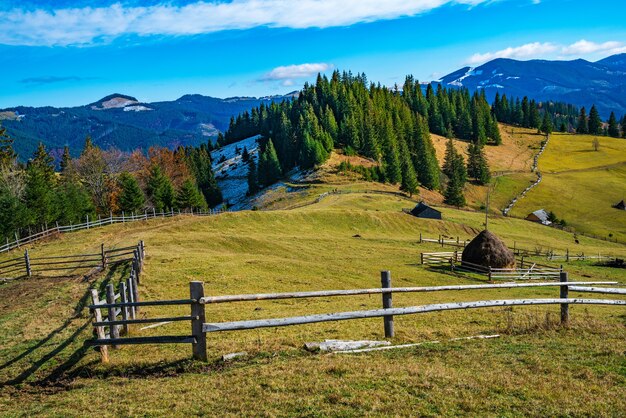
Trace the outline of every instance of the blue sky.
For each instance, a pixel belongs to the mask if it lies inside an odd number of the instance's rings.
[[[622,0],[395,0],[236,0],[232,1],[82,0],[0,0],[0,107],[53,105],[68,106],[87,104],[113,92],[131,95],[143,101],[173,100],[189,92],[221,97],[242,95],[255,96],[284,93],[297,89],[307,80],[313,80],[318,71],[329,73],[335,68],[367,73],[369,80],[389,85],[402,82],[406,74],[412,74],[421,80],[435,79],[466,65],[477,65],[497,57],[596,60],[615,53],[626,52],[626,25],[623,18],[626,8]]]

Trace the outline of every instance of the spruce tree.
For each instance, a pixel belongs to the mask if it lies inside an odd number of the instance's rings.
[[[402,179],[400,189],[406,192],[411,196],[416,192],[419,184],[417,178],[413,164],[410,157],[408,149],[405,142],[401,152],[401,159]]]
[[[53,159],[47,152],[43,143],[40,143],[32,159],[28,162],[26,172],[25,203],[28,208],[30,216],[29,223],[32,225],[43,225],[51,222],[57,217],[57,209],[56,200],[54,192],[56,184],[56,179],[54,173]]]
[[[253,158],[250,158],[248,164],[248,169],[247,180],[248,188],[247,195],[251,196],[252,195],[256,194],[259,190],[258,177],[258,173],[256,164]]]
[[[455,149],[452,139],[447,142],[443,170],[448,178],[448,182],[444,191],[444,199],[445,203],[455,206],[460,207],[465,205],[465,199],[463,193],[463,188],[467,178],[467,173],[463,159],[463,158]]]
[[[124,172],[120,174],[118,181],[120,189],[120,193],[118,199],[118,205],[120,209],[126,213],[138,212],[143,209],[145,201],[145,197],[137,181],[134,176],[127,172]]]
[[[202,194],[198,189],[197,185],[190,179],[186,179],[181,186],[181,187],[176,196],[176,204],[179,209],[184,210],[205,209],[207,205],[205,200]]]
[[[149,170],[146,191],[149,198],[156,212],[161,212],[167,209],[171,209],[174,207],[175,199],[175,192],[171,181],[158,164],[155,163],[150,166]]]
[[[611,112],[608,122],[608,135],[611,137],[619,138],[620,134],[619,127],[614,112]]]
[[[602,132],[602,122],[598,112],[594,104],[589,112],[588,133],[592,135],[600,135]]]
[[[544,114],[540,129],[540,131],[547,135],[551,134],[553,130],[553,127],[551,119],[547,111],[544,111]]]
[[[585,107],[582,107],[577,121],[576,133],[579,134],[585,134],[589,133],[588,123],[586,113]]]
[[[282,173],[281,167],[271,138],[266,145],[259,159],[258,172],[259,182],[265,187],[266,187],[276,182],[281,177]],[[314,151],[316,155],[319,154],[320,148],[320,144],[313,141]],[[316,160],[315,164],[317,164]]]
[[[482,185],[487,184],[491,179],[488,165],[484,151],[484,147],[479,144],[470,143],[468,150],[467,171],[468,176],[475,179],[477,183]]]

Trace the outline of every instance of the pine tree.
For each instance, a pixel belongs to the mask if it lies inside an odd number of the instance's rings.
[[[577,123],[576,132],[578,134],[585,134],[589,133],[589,130],[585,107],[582,107],[580,111],[580,112]]]
[[[561,122],[561,124],[559,130],[559,131],[563,133],[567,132],[567,127],[565,123],[566,122]]]
[[[258,167],[259,176],[259,182],[265,187],[266,187],[276,182],[282,175],[281,167],[271,138],[266,145],[264,150],[261,154]],[[315,150],[316,154],[319,154],[321,144],[314,142]]]
[[[482,185],[487,184],[491,179],[488,164],[484,152],[484,148],[480,144],[470,143],[468,150],[467,171],[468,176],[475,179],[477,183]]]
[[[26,172],[25,202],[30,215],[29,225],[43,225],[53,221],[57,215],[57,209],[54,191],[56,186],[56,179],[54,173],[53,159],[47,152],[43,143],[40,143],[32,159],[28,162]]]
[[[418,179],[422,186],[432,190],[439,188],[440,183],[439,178],[439,166],[436,157],[434,146],[432,142],[425,117],[418,116],[417,122],[415,126],[414,134],[415,146],[415,161],[414,166],[417,172]]]
[[[614,112],[611,112],[608,122],[608,135],[612,137],[618,138],[620,137],[620,133],[618,124]]]
[[[463,193],[463,188],[467,178],[467,173],[463,159],[463,158],[455,149],[452,139],[447,142],[443,170],[448,178],[448,182],[444,191],[444,201],[448,204],[455,206],[460,207],[465,205],[465,199]]]
[[[546,110],[544,114],[540,129],[540,131],[547,135],[551,134],[553,130],[553,127],[551,119]]]
[[[251,196],[255,194],[259,191],[258,176],[257,167],[255,162],[253,158],[250,158],[248,165],[248,169],[247,180],[248,188],[247,195]]]
[[[589,112],[588,133],[592,135],[600,135],[602,132],[602,122],[600,118],[599,114],[594,104]]]
[[[145,202],[145,197],[137,181],[134,176],[127,172],[124,172],[120,174],[118,181],[120,188],[120,193],[118,199],[119,208],[126,213],[131,213],[140,211],[143,207]]]
[[[158,164],[152,164],[149,169],[147,184],[146,185],[147,195],[153,206],[156,212],[160,212],[174,207],[175,199],[175,192],[171,181]]]
[[[411,196],[416,192],[419,184],[417,178],[414,167],[409,154],[408,148],[404,142],[401,153],[401,159],[402,179],[400,189],[406,192]]]
[[[182,210],[205,209],[207,206],[206,202],[202,194],[198,189],[196,185],[191,179],[186,179],[181,186],[181,187],[176,196],[176,204],[178,208]]]

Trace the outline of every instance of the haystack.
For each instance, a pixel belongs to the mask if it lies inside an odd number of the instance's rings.
[[[462,254],[462,261],[493,268],[515,268],[516,264],[514,255],[500,239],[494,234],[486,230],[484,230],[477,235],[465,248]]]

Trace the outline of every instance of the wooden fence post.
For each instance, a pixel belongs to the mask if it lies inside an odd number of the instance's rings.
[[[120,296],[120,300],[123,304],[128,302],[127,288],[126,284],[123,280],[119,285]],[[129,307],[124,305],[121,309],[122,319],[125,321],[129,319]],[[129,325],[124,323],[123,328],[123,333],[128,336],[129,333]]]
[[[31,277],[32,273],[30,262],[29,251],[27,250],[25,250],[24,257],[25,263],[26,273],[28,277]]]
[[[101,246],[101,260],[102,268],[105,269],[107,265],[107,261],[105,252],[104,243],[102,243]]]
[[[569,320],[569,304],[565,303],[561,305],[561,324],[564,325],[568,324]],[[566,286],[560,286],[560,298],[567,299],[568,295],[569,287],[565,285]],[[564,283],[568,283],[568,272],[560,272],[560,282]]]
[[[206,340],[206,334],[204,333],[202,328],[205,321],[205,305],[200,303],[200,299],[204,296],[204,283],[199,281],[192,281],[190,284],[190,298],[196,301],[191,303],[191,317],[192,315],[191,328],[192,334],[195,339],[195,343],[192,344],[192,353],[194,359],[202,361],[208,362]]]
[[[139,297],[138,288],[138,282],[134,273],[131,270],[131,274],[129,279],[132,285],[132,292],[133,302],[138,302],[140,301]],[[140,310],[139,306],[135,306],[133,314],[135,315]]]
[[[20,245],[18,235],[16,231],[15,234],[14,233],[16,242],[18,248],[20,248]]]
[[[420,253],[421,264],[423,265],[424,263],[424,254],[422,253]]]
[[[87,213],[86,218],[86,226],[88,230],[89,228],[89,217]]]
[[[387,315],[383,317],[384,323],[384,332],[386,338],[390,338],[394,337],[394,324],[392,315]],[[382,288],[391,288],[391,275],[390,271],[381,271],[381,284]],[[382,299],[383,309],[388,309],[392,308],[392,292],[382,293]]]
[[[100,345],[99,349],[101,356],[101,360],[104,364],[109,362],[108,351],[108,347],[105,345]],[[99,326],[95,328],[98,339],[102,340],[106,339],[105,331],[103,326]],[[96,289],[91,289],[92,302],[95,306],[100,303],[98,292]],[[102,316],[100,307],[93,310],[95,322],[102,322]]]
[[[422,234],[420,231],[420,241],[419,241],[421,245],[422,241]]]
[[[141,239],[139,243],[141,251],[141,255],[142,261],[145,256],[145,247],[143,239],[142,241]]]
[[[135,302],[133,292],[133,288],[132,281],[129,277],[125,280],[127,292],[127,301],[133,303],[131,302]],[[133,306],[129,307],[129,309],[130,319],[135,319],[136,317],[135,312],[135,308],[136,307]]]
[[[107,304],[115,304],[115,290],[113,284],[109,283],[106,287],[106,298]],[[109,330],[110,338],[115,339],[119,339],[119,329],[117,325],[109,325]],[[108,321],[116,321],[116,313],[115,315],[116,308],[110,307],[108,310]],[[113,348],[118,348],[118,345],[113,345]]]
[[[491,266],[489,266],[488,275],[488,279],[491,283],[492,279],[492,270]]]
[[[122,213],[122,222],[125,223],[125,214],[123,210]]]

